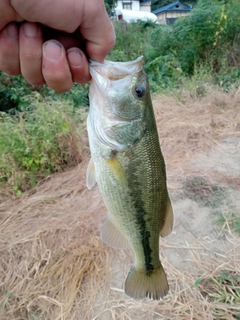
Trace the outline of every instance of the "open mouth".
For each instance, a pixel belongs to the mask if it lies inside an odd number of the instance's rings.
[[[113,62],[106,60],[105,60],[103,64],[93,61],[90,62],[90,72],[93,78],[94,78],[94,73],[96,76],[95,72],[103,78],[107,79],[110,81],[115,81],[126,78],[127,76],[132,75],[138,72],[142,69],[143,65],[143,58],[142,56],[133,61],[125,62]]]

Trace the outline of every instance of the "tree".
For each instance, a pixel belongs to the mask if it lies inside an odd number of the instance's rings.
[[[106,8],[107,11],[109,16],[112,16],[113,15],[117,4],[117,0],[104,0]]]

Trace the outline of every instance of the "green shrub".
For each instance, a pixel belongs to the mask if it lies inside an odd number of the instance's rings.
[[[152,91],[159,91],[168,88],[173,88],[179,85],[181,80],[182,75],[182,71],[180,66],[177,60],[173,54],[171,54],[164,56],[160,56],[149,62],[145,65],[145,69],[149,79],[150,85]]]
[[[56,101],[67,101],[77,108],[83,106],[88,106],[88,90],[89,86],[88,84],[80,85],[75,83],[69,92],[61,93],[57,93],[46,85],[42,86],[33,86],[27,83],[25,79],[21,76],[16,76],[12,77],[0,71],[0,111],[6,111],[12,113],[16,111],[23,111],[31,109],[31,101],[30,97],[33,92],[38,93],[42,97],[50,97]]]
[[[143,22],[145,21],[140,21],[129,23],[122,21],[115,21],[114,24],[116,35],[116,44],[114,48],[107,58],[108,60],[117,61],[127,61],[134,60],[138,57],[144,54],[145,47],[148,37],[149,32],[156,27],[156,24],[149,21]]]
[[[0,113],[0,181],[11,185],[14,189],[15,193],[19,194],[37,183],[40,179],[49,174],[55,172],[62,170],[71,163],[75,163],[81,161],[81,149],[79,136],[81,131],[78,124],[83,121],[80,110],[73,109],[72,104],[49,100],[42,100],[39,94],[33,93],[31,97],[32,110],[18,113],[14,117],[4,113]]]
[[[12,109],[16,109],[20,111],[25,110],[28,106],[28,95],[30,95],[33,90],[33,87],[26,82],[21,76],[17,76],[11,77],[4,73],[0,71],[0,111],[8,111]]]

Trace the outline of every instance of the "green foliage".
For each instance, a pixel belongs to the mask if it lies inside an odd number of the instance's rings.
[[[181,69],[177,60],[173,54],[171,54],[164,56],[160,56],[151,61],[146,64],[145,69],[148,75],[150,84],[151,90],[155,91],[159,91],[168,88],[172,88],[177,86],[178,85],[178,81],[181,77],[182,70]]]
[[[19,76],[11,77],[5,74],[0,71],[0,111],[6,111],[13,108],[16,108],[20,111],[26,109],[28,106],[27,96],[30,95],[33,89],[26,81],[23,81],[21,76]]]
[[[39,93],[32,93],[29,100],[31,100],[32,110],[18,113],[14,117],[4,113],[0,113],[0,182],[4,182],[12,186],[16,194],[21,194],[21,192],[36,184],[38,180],[51,173],[61,170],[72,161],[78,161],[75,155],[80,155],[80,146],[76,140],[79,135],[79,130],[76,124],[82,121],[79,110],[73,108],[71,104],[67,103],[53,101],[49,99],[42,100]]]
[[[42,97],[51,97],[53,100],[66,102],[67,101],[72,104],[76,108],[84,106],[88,106],[88,84],[83,85],[75,84],[70,91],[61,94],[57,93],[53,90],[46,86],[36,87],[29,84],[20,76],[11,77],[4,73],[0,71],[0,111],[10,111],[10,113],[15,113],[15,111],[23,111],[31,109],[31,97],[32,93],[38,93]]]
[[[117,4],[117,0],[104,0],[105,6],[107,11],[110,17],[111,16],[114,14],[115,8]]]
[[[173,53],[178,61],[184,73],[188,75],[193,75],[195,71],[199,66],[204,65],[212,66],[217,74],[218,73],[227,57],[227,67],[231,67],[235,66],[240,67],[239,51],[240,43],[240,22],[238,18],[240,14],[240,3],[234,4],[231,2],[225,5],[222,1],[212,0],[208,1],[204,0],[199,0],[198,4],[187,17],[178,19],[172,26],[159,26],[153,29],[149,35],[148,42],[145,52],[146,60],[150,61],[160,56],[169,55],[169,52]]]
[[[175,36],[173,32],[172,27],[167,25],[156,25],[149,33],[148,39],[147,40],[148,42],[144,52],[147,62],[149,62],[160,56],[168,55],[169,53],[173,51],[173,44],[175,40]]]
[[[240,290],[239,286],[240,282],[240,277],[237,273],[226,271],[227,272],[222,272],[220,276],[218,277],[214,277],[213,276],[212,281],[216,288],[218,289],[213,295],[214,300],[220,303],[224,303],[239,304],[240,302]]]
[[[208,76],[211,80],[215,77],[216,82],[224,88],[224,90],[228,90],[237,83],[239,78],[240,60],[239,54],[240,44],[240,20],[236,17],[240,16],[240,3],[231,1],[226,4],[224,2],[216,0],[200,0],[189,16],[178,19],[172,26],[162,25],[140,21],[128,24],[121,21],[115,23],[117,42],[115,47],[109,55],[107,59],[115,61],[127,61],[135,59],[140,55],[144,55],[146,64],[145,69],[149,77],[152,91],[158,91],[178,87],[183,83],[193,86],[192,79],[196,79],[195,74],[201,77],[200,82]],[[206,88],[202,84],[198,85],[196,80],[196,86],[192,89],[203,95]]]
[[[116,44],[114,48],[107,58],[108,60],[119,61],[124,61],[135,60],[139,56],[144,55],[145,46],[147,42],[149,32],[157,25],[149,21],[145,22],[143,21],[139,21],[131,23],[127,23],[123,21],[115,21],[114,24],[116,35]]]
[[[224,91],[228,92],[230,90],[235,87],[236,88],[240,86],[240,69],[235,67],[229,69],[225,68],[220,70],[216,77],[217,84],[222,87],[223,87]]]
[[[217,221],[218,224],[222,227],[224,226],[226,229],[229,228],[233,231],[239,234],[240,234],[240,222],[238,214],[232,211],[226,212],[224,215],[223,212],[216,211]]]
[[[214,49],[216,50],[215,44],[216,40],[216,33],[218,30],[218,24],[221,12],[221,5],[213,3],[215,1],[211,1],[206,5],[203,3],[196,7],[188,17],[182,19],[178,19],[172,27],[172,34],[174,34],[174,40],[172,41],[172,45],[177,55],[182,68],[185,73],[190,74],[194,74],[194,67],[200,63],[205,62],[211,62],[211,55]]]

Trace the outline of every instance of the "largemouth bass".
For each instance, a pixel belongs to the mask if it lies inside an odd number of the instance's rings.
[[[115,248],[123,248],[130,247],[134,256],[134,263],[127,277],[125,284],[125,290],[126,294],[136,299],[148,297],[154,299],[159,299],[167,294],[169,288],[165,272],[159,258],[159,235],[163,237],[171,233],[173,222],[173,214],[166,183],[165,163],[161,152],[151,99],[147,77],[143,70],[143,58],[141,57],[134,61],[125,63],[105,61],[103,64],[91,61],[90,66],[90,72],[92,77],[89,96],[90,100],[90,109],[87,121],[89,140],[92,157],[87,170],[87,186],[90,190],[97,183],[108,211],[101,232],[101,240]]]

